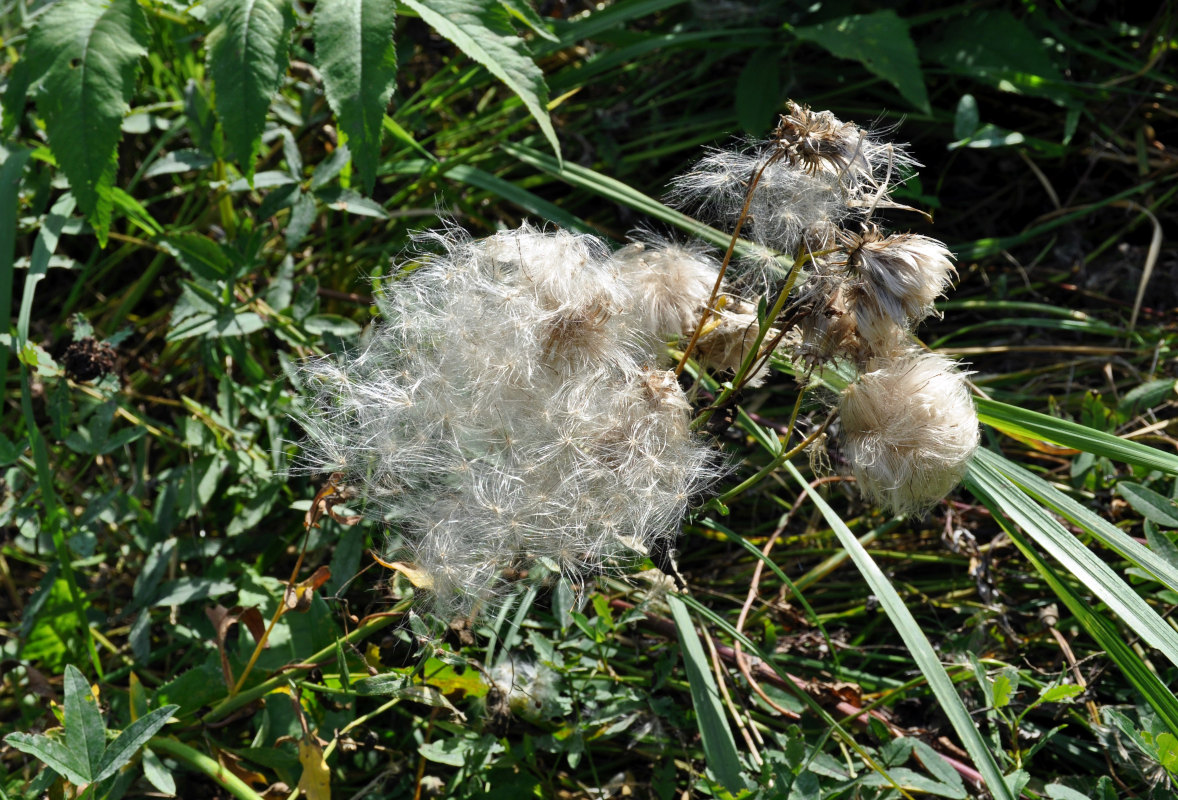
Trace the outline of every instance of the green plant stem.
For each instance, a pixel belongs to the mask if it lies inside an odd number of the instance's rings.
[[[18,226],[19,208],[19,190],[25,165],[29,158],[31,150],[7,151],[0,169],[0,308],[11,309],[14,272],[15,239]],[[0,389],[6,385],[9,348],[0,348]],[[11,330],[5,329],[4,333],[11,334]]]
[[[190,768],[205,775],[220,785],[239,800],[264,800],[251,787],[216,761],[203,753],[170,737],[152,737],[148,744],[152,749],[169,754]]]
[[[710,505],[722,506],[735,497],[750,489],[808,446],[824,432],[834,417],[830,415],[819,427],[792,449],[782,452],[751,477],[711,501]],[[799,395],[792,413],[787,435],[792,435],[804,393]]]
[[[49,529],[62,575],[66,581],[71,601],[89,657],[99,680],[104,680],[104,674],[85,612],[85,606],[73,570],[71,557],[62,528],[61,520],[65,513],[53,484],[53,473],[49,465],[47,449],[36,423],[31,400],[31,390],[27,368],[21,364],[21,404],[31,448],[33,452],[37,480],[40,487],[45,508],[45,527]]]
[[[312,655],[297,666],[286,670],[253,687],[226,698],[216,705],[200,719],[202,723],[207,724],[223,718],[234,711],[250,703],[282,685],[294,674],[311,670],[316,664],[332,657],[340,643],[349,644],[363,639],[395,622],[412,604],[413,598],[409,597],[397,604],[388,613],[370,620],[335,642]]]
[[[761,325],[756,338],[746,354],[736,374],[711,404],[700,413],[691,423],[692,429],[697,430],[707,423],[716,410],[722,406],[743,385],[755,361],[761,357],[760,348],[770,328],[783,309],[796,280],[799,268],[805,261],[805,256],[796,258],[777,300]],[[686,364],[686,355],[691,347],[689,343],[689,349],[685,350],[681,364]],[[697,328],[697,332],[702,329],[703,322]],[[799,401],[804,391],[799,396]]]

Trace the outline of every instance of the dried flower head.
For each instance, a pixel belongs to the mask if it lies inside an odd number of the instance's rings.
[[[843,227],[854,220],[866,221],[877,207],[894,205],[887,200],[889,191],[915,163],[904,147],[883,141],[881,133],[865,130],[851,122],[843,122],[828,111],[814,111],[791,101],[772,136],[764,141],[747,141],[732,149],[713,149],[691,170],[673,180],[668,200],[707,218],[733,227],[740,221],[742,233],[765,250],[795,256],[804,253],[818,253],[834,248]],[[778,276],[760,266],[775,267],[775,262],[757,258],[739,261],[745,274],[733,282],[738,287],[770,285]]]
[[[442,611],[470,612],[505,586],[505,575],[543,563],[576,577],[620,568],[659,542],[670,543],[691,498],[718,477],[710,448],[688,430],[689,406],[674,376],[657,368],[654,323],[673,318],[674,312],[636,307],[634,290],[656,279],[635,277],[635,271],[667,273],[667,265],[614,260],[599,239],[562,232],[543,232],[526,226],[476,242],[453,230],[428,235],[444,252],[426,256],[380,300],[384,320],[357,353],[310,363],[305,372],[314,396],[302,420],[307,433],[305,468],[315,472],[340,471],[404,540],[407,558],[427,580]]]
[[[621,280],[633,297],[633,322],[636,327],[662,338],[671,338],[690,334],[699,319],[717,281],[719,265],[710,256],[686,246],[650,238],[646,241],[633,242],[613,255]]]
[[[943,243],[931,238],[915,234],[884,234],[876,225],[866,225],[860,233],[844,232],[840,235],[842,263],[852,290],[852,303],[863,325],[862,316],[884,313],[899,327],[908,327],[932,313],[935,299],[944,294],[956,272],[952,262],[952,256]]]
[[[863,494],[899,513],[922,511],[945,496],[960,481],[979,442],[978,419],[964,376],[948,359],[928,352],[881,360],[844,390],[839,402],[844,451]]]

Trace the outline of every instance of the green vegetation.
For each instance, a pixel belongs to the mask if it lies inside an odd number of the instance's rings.
[[[1162,232],[1175,230],[1176,156],[1159,133],[1172,118],[1174,10],[1165,5],[1135,18],[1108,4],[944,6],[908,2],[882,12],[863,5],[619,0],[595,6],[515,0],[336,0],[305,6],[282,0],[225,0],[189,6],[164,0],[62,0],[47,7],[13,0],[0,16],[0,304],[13,310],[0,342],[0,659],[0,797],[477,797],[1172,798],[1178,773],[1178,481],[1177,257]],[[738,402],[705,422],[735,467],[726,484],[684,522],[676,563],[689,590],[670,594],[658,554],[628,581],[521,580],[507,601],[473,620],[437,618],[415,599],[413,567],[385,561],[386,525],[363,518],[347,487],[297,473],[302,359],[344,351],[378,315],[371,299],[396,279],[412,233],[450,221],[480,237],[527,220],[622,241],[637,226],[704,241],[722,253],[730,238],[658,200],[706,146],[770,133],[789,98],[895,134],[925,166],[893,195],[888,224],[945,240],[957,256],[958,286],[919,332],[930,348],[971,365],[983,440],[961,487],[923,516],[891,517],[864,500],[851,479],[836,429],[792,460],[788,451],[828,420],[840,374],[799,398],[794,365],[775,355],[766,384],[734,394],[705,374],[703,388]]]

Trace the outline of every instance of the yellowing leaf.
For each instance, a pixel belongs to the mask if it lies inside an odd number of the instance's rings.
[[[298,758],[304,770],[299,780],[298,789],[309,800],[330,800],[330,772],[321,747],[313,737],[307,736],[300,740],[298,746]]]

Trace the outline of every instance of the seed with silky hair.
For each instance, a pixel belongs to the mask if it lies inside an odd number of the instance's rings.
[[[877,360],[871,369],[844,390],[839,402],[844,450],[859,486],[866,496],[898,513],[923,511],[941,499],[959,483],[979,442],[978,418],[964,376],[948,359],[928,352]]]

